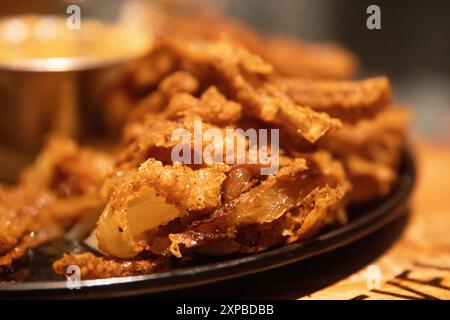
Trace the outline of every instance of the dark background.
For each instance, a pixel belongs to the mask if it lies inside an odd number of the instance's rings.
[[[361,58],[361,76],[384,74],[389,76],[394,86],[394,99],[409,104],[415,109],[415,127],[423,135],[431,136],[436,140],[450,144],[450,1],[441,0],[429,1],[405,1],[401,0],[379,1],[349,0],[247,0],[245,1],[226,1],[226,10],[235,16],[250,22],[266,32],[289,33],[302,39],[316,41],[338,41],[355,52]],[[381,30],[368,30],[366,26],[366,8],[373,3],[381,8]]]
[[[191,0],[191,1],[221,10],[241,20],[248,22],[264,32],[280,34],[290,34],[304,40],[313,41],[337,41],[351,49],[361,58],[361,77],[379,74],[385,74],[390,77],[394,86],[394,97],[397,101],[409,104],[415,109],[415,130],[423,136],[431,137],[435,140],[450,145],[450,0],[420,1],[392,0],[387,1],[343,0]],[[78,2],[75,0],[2,0],[0,6],[0,15],[28,12],[39,12],[64,14],[68,2]],[[109,19],[113,19],[117,16],[121,6],[126,0],[85,0],[80,3],[83,15]],[[381,9],[381,30],[368,30],[366,26],[366,8],[371,4],[377,4]],[[159,0],[164,3],[178,1],[185,5],[190,0]]]

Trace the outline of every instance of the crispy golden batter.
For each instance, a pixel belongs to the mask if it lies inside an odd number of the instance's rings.
[[[401,150],[404,146],[407,130],[411,121],[410,111],[403,107],[391,107],[382,112],[372,120],[363,120],[354,125],[347,124],[340,130],[332,132],[320,142],[320,146],[329,150],[344,162],[350,178],[354,187],[350,195],[350,202],[361,202],[370,200],[380,196],[387,195],[397,177],[396,169],[401,159]]]
[[[302,204],[298,209],[292,210],[273,222],[266,224],[254,224],[243,227],[237,232],[236,239],[232,244],[228,244],[228,248],[222,244],[220,248],[235,249],[231,251],[224,251],[224,253],[230,253],[236,251],[247,253],[259,252],[272,247],[310,239],[317,235],[327,227],[338,226],[344,225],[347,220],[346,214],[342,202],[343,195],[346,191],[346,188],[331,188],[327,186],[314,189],[308,196],[304,198]],[[217,251],[214,244],[206,248],[198,248],[202,253],[205,249],[209,254],[221,254],[221,251]]]
[[[119,184],[115,186],[111,192],[112,194],[104,212],[98,221],[96,233],[100,248],[106,253],[124,258],[133,257],[149,246],[144,237],[139,237],[143,232],[154,229],[167,224],[171,221],[190,212],[210,212],[221,205],[221,186],[226,177],[224,173],[228,170],[228,166],[224,165],[211,166],[195,170],[180,164],[168,165],[164,166],[161,162],[150,159],[141,165],[135,173],[129,175]]]
[[[180,93],[188,93],[195,94],[198,90],[199,84],[197,79],[189,73],[184,71],[179,71],[169,75],[162,80],[157,89],[140,100],[127,117],[127,122],[139,121],[149,114],[155,113],[161,111],[175,94]]]
[[[53,201],[53,197],[49,194],[35,189],[24,187],[13,188],[7,187],[0,187],[0,269],[5,268],[11,268],[13,262],[23,257],[28,248],[32,247],[61,235],[62,231],[54,220],[49,209],[49,205]]]
[[[271,229],[273,223],[276,229],[281,233],[275,234],[273,229],[268,237],[277,241],[264,241],[265,245],[259,242],[257,237],[253,238],[254,247],[258,247],[257,251],[265,249],[271,246],[284,243],[280,240],[287,241],[287,235],[290,235],[290,241],[303,236],[305,238],[316,233],[324,226],[330,224],[336,214],[336,209],[341,209],[343,199],[349,187],[342,166],[337,162],[332,160],[329,155],[323,153],[309,156],[307,159],[297,159],[287,166],[280,169],[279,172],[248,191],[243,193],[237,198],[225,204],[214,212],[211,217],[200,221],[194,221],[184,232],[169,235],[171,242],[171,252],[177,256],[181,256],[180,245],[185,248],[206,247],[209,253],[218,244],[221,248],[217,254],[224,252],[229,253],[240,250],[240,229],[253,225],[264,226]],[[293,225],[285,224],[283,230],[277,228],[279,219],[284,220],[287,212],[307,210],[314,215],[305,219],[306,225],[295,232],[287,232],[288,228],[296,229]],[[307,200],[312,197],[316,200],[315,194],[319,193],[328,195],[317,202]],[[249,251],[248,243],[243,251]],[[305,202],[312,204],[305,207]]]
[[[288,93],[295,102],[301,105],[309,106],[314,110],[323,112],[347,122],[355,122],[363,118],[373,117],[388,106],[391,96],[389,81],[386,77],[377,77],[359,81],[339,81],[309,80],[294,78],[286,78],[279,81],[286,86]]]
[[[33,165],[22,174],[20,186],[13,188],[0,188],[0,268],[8,268],[30,248],[57,235],[89,212],[99,213],[100,217],[88,243],[103,253],[103,258],[90,253],[66,254],[52,265],[57,274],[65,275],[68,265],[79,265],[82,279],[138,275],[171,269],[200,254],[215,255],[259,252],[273,247],[311,239],[325,230],[347,223],[346,204],[372,200],[389,192],[397,178],[396,167],[399,163],[409,119],[408,113],[403,109],[390,107],[391,92],[389,81],[384,76],[357,81],[348,80],[356,71],[358,62],[352,54],[336,45],[311,45],[283,37],[264,37],[235,22],[211,15],[174,16],[162,14],[158,19],[159,34],[149,54],[126,66],[111,97],[110,122],[124,124],[120,141],[113,156],[88,148],[81,148],[71,141],[59,138],[50,140]],[[242,149],[235,149],[236,137],[227,137],[227,129],[278,129],[280,134],[279,171],[269,175],[262,174],[263,163],[238,163],[237,158],[249,159],[250,139],[244,135]],[[232,163],[215,163],[204,155],[211,142],[225,162],[231,152]],[[189,161],[181,163],[172,156],[179,151],[190,152]],[[214,139],[205,135],[207,131],[222,134],[225,139]],[[277,150],[271,146],[267,148],[270,155]],[[182,149],[178,143],[187,135]],[[257,151],[266,151],[259,145]]]
[[[106,155],[87,149],[80,149],[70,140],[56,137],[49,140],[47,144],[37,158],[36,162],[26,169],[22,174],[20,186],[13,188],[0,188],[0,266],[10,268],[13,262],[22,258],[28,248],[32,247],[61,235],[64,229],[69,226],[83,215],[99,209],[103,206],[103,201],[100,197],[98,192],[103,181],[112,169],[112,162]]]
[[[339,120],[330,118],[327,114],[314,112],[310,108],[295,104],[287,93],[284,87],[271,80],[274,73],[273,67],[258,56],[250,52],[243,47],[226,40],[188,42],[182,39],[168,39],[164,38],[159,45],[164,48],[173,56],[182,61],[182,66],[197,77],[207,83],[213,84],[242,104],[244,113],[285,129],[293,135],[309,142],[314,143],[331,129],[339,127]]]
[[[258,47],[257,41],[243,45],[233,37],[206,34],[196,37],[188,32],[157,40],[154,51],[128,71],[138,101],[127,122],[116,161],[115,175],[106,180],[102,193],[109,201],[97,224],[96,235],[101,250],[112,258],[97,263],[107,266],[106,275],[141,274],[141,270],[123,271],[122,264],[128,261],[132,266],[144,255],[187,257],[200,253],[214,255],[257,252],[276,246],[310,239],[326,228],[347,223],[345,207],[351,186],[346,171],[356,187],[351,194],[351,201],[359,201],[363,184],[373,180],[378,184],[363,198],[370,199],[387,191],[394,181],[393,162],[384,164],[390,171],[378,171],[380,151],[368,151],[363,148],[378,148],[387,142],[374,136],[387,128],[396,138],[404,119],[390,126],[382,122],[390,100],[389,82],[383,77],[359,81],[306,80],[299,77],[346,78],[354,60],[334,51],[332,64],[337,67],[327,75],[321,71],[329,67],[310,68],[294,79],[282,78],[282,67],[272,65],[261,51],[248,49],[252,46]],[[189,134],[188,149],[194,151],[195,120],[202,120],[203,130],[213,129],[223,133],[228,128],[279,128],[284,145],[291,146],[286,150],[281,149],[280,170],[274,175],[260,176],[261,165],[175,164],[170,153],[178,142],[172,139],[173,132],[182,127]],[[306,62],[313,55],[330,53],[324,47],[305,50],[275,38],[270,44],[290,55],[304,54]],[[67,260],[74,262],[78,256],[67,256],[53,266],[62,274]],[[80,261],[90,276],[102,277],[98,270],[88,262]],[[386,153],[398,158],[403,136]],[[345,166],[325,151],[310,153],[305,151],[326,149],[344,162]],[[354,135],[364,135],[365,139],[350,141]],[[203,147],[210,141],[202,137]],[[340,121],[336,117],[344,121],[343,129]]]
[[[142,275],[165,270],[168,269],[169,265],[168,260],[163,257],[157,257],[152,259],[122,260],[108,258],[96,256],[91,253],[84,253],[80,254],[66,254],[60,259],[52,264],[55,272],[61,275],[66,275],[67,268],[72,265],[76,265],[80,267],[80,276],[82,280],[116,277],[132,276],[137,275]]]
[[[240,104],[234,101],[227,100],[218,90],[216,87],[212,86],[203,93],[200,99],[197,99],[191,95],[187,94],[179,94],[173,97],[163,113],[169,119],[175,120],[181,118],[198,116],[204,121],[208,123],[222,127],[233,124],[241,118],[242,108]]]
[[[85,214],[100,209],[104,204],[104,199],[100,196],[99,191],[105,179],[113,171],[113,161],[111,157],[103,152],[87,148],[80,148],[70,139],[59,137],[51,137],[33,164],[23,171],[21,178],[21,185],[40,190],[45,190],[52,194],[54,198],[51,205],[52,216],[64,224],[71,224]]]
[[[24,170],[21,176],[21,184],[38,189],[49,189],[61,198],[67,198],[89,194],[95,194],[103,181],[113,169],[112,159],[104,153],[87,148],[80,148],[70,139],[59,137],[52,137],[38,156],[34,164]]]
[[[118,169],[122,171],[130,167],[135,168],[148,159],[153,158],[157,159],[165,164],[173,164],[172,155],[173,148],[181,142],[182,138],[172,138],[173,133],[181,129],[190,136],[184,141],[192,153],[202,153],[198,156],[202,159],[201,163],[205,163],[204,157],[204,150],[210,143],[214,142],[212,138],[202,134],[199,139],[202,145],[201,148],[195,149],[196,137],[195,133],[196,125],[196,121],[202,121],[200,117],[190,117],[177,120],[171,120],[154,115],[142,124],[132,123],[125,127],[123,147],[120,150],[116,159]],[[214,130],[218,130],[225,135],[225,129],[213,125],[206,122],[202,122],[201,127],[203,132],[210,129]],[[196,164],[193,155],[191,155],[191,163],[186,165],[196,168],[202,166]],[[224,145],[224,150],[223,155],[226,156],[226,145]]]
[[[302,139],[310,143],[315,143],[328,132],[332,129],[339,128],[341,124],[339,120],[330,118],[324,113],[319,113],[315,112],[309,108],[297,105],[290,99],[286,93],[270,84],[267,84],[257,90],[243,90],[238,92],[238,97],[246,106],[250,107],[251,115],[265,122],[271,123],[273,126],[278,127],[290,135],[297,139]]]
[[[358,67],[358,63],[355,56],[340,46],[335,44],[310,44],[302,43],[291,38],[283,37],[269,37],[264,43],[264,49],[261,55],[268,61],[271,62],[280,73],[285,76],[308,78],[333,79],[343,79],[350,78],[354,76]]]
[[[225,37],[244,46],[249,50],[258,54],[275,67],[280,75],[289,76],[311,78],[344,79],[354,76],[358,68],[357,58],[350,52],[336,44],[327,44],[307,43],[288,37],[265,37],[253,30],[251,28],[229,18],[209,13],[202,13],[183,16],[176,16],[164,17],[169,23],[162,22],[160,33],[177,36],[183,36],[190,39],[216,40]]]

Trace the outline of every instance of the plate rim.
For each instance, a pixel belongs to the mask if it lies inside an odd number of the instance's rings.
[[[197,286],[240,277],[273,269],[304,260],[337,249],[362,238],[380,229],[400,216],[415,185],[416,177],[416,165],[410,150],[403,150],[402,155],[402,162],[399,168],[400,173],[395,188],[387,198],[368,213],[362,215],[349,224],[325,233],[309,241],[296,243],[262,252],[245,256],[207,264],[187,267],[174,270],[146,275],[90,280],[81,281],[81,290],[69,290],[65,280],[57,281],[42,281],[19,283],[0,283],[0,296],[15,294],[34,296],[41,293],[62,298],[75,298],[79,297],[94,298],[120,297],[133,295],[157,293]]]

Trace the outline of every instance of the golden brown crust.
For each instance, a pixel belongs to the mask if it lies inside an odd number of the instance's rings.
[[[147,115],[156,113],[162,110],[173,96],[180,93],[188,93],[193,94],[197,92],[199,88],[198,79],[188,72],[184,71],[178,71],[164,77],[158,87],[158,88],[147,95],[137,102],[127,117],[128,122],[142,121]]]
[[[162,114],[169,119],[174,120],[182,118],[198,116],[205,122],[222,127],[233,124],[241,118],[242,106],[238,103],[234,101],[228,100],[220,93],[216,87],[212,86],[202,93],[201,98],[197,99],[191,95],[187,94],[179,94],[173,97]]]
[[[125,177],[121,182],[111,187],[109,201],[97,224],[96,235],[101,249],[106,253],[124,258],[135,256],[150,245],[147,240],[141,237],[141,232],[150,231],[166,224],[191,212],[210,212],[221,205],[221,186],[226,177],[224,172],[228,171],[228,165],[215,165],[195,170],[178,163],[164,166],[161,162],[150,159],[141,165],[137,171]],[[159,210],[162,212],[150,212],[153,210]]]
[[[381,196],[387,195],[397,178],[397,167],[401,159],[401,151],[405,144],[406,134],[411,121],[411,114],[406,108],[393,106],[383,111],[372,120],[363,120],[354,125],[349,124],[344,126],[341,130],[332,132],[320,142],[319,146],[331,151],[337,157],[343,161],[354,187],[350,195],[350,202],[360,202],[372,200]]]
[[[201,13],[182,16],[166,17],[169,23],[162,22],[162,29],[160,33],[169,35],[182,36],[192,39],[215,40],[225,37],[245,47],[249,50],[258,54],[275,67],[278,73],[284,76],[290,76],[308,78],[344,79],[353,77],[358,69],[358,59],[350,52],[337,44],[329,43],[322,44],[301,42],[297,39],[286,37],[266,37],[258,33],[250,27],[227,17],[209,13]]]
[[[169,202],[174,204],[185,210],[192,211],[197,210],[209,210],[220,206],[220,191],[222,183],[226,177],[224,172],[228,171],[227,165],[220,165],[210,166],[196,170],[178,163],[164,166],[161,162],[150,159],[140,165],[136,173],[124,180],[122,185],[117,186],[110,197],[110,203],[113,208],[119,208],[125,199],[129,195],[145,186],[152,187]]]
[[[194,137],[194,120],[203,120],[204,129],[211,128],[224,132],[225,128],[247,123],[256,128],[265,126],[279,129],[287,138],[330,150],[339,157],[339,149],[331,145],[340,139],[330,139],[331,135],[340,132],[341,122],[326,113],[340,117],[346,122],[344,127],[363,126],[358,121],[362,118],[374,117],[386,106],[390,98],[389,84],[384,77],[360,82],[298,80],[301,103],[294,102],[291,83],[281,78],[272,65],[229,38],[194,38],[177,36],[159,39],[154,53],[145,59],[155,59],[168,62],[151,85],[155,90],[145,99],[147,106],[137,111],[143,115],[131,119],[125,127],[123,143],[116,164],[117,175],[108,180],[103,190],[110,201],[98,223],[96,234],[102,250],[116,258],[134,260],[139,254],[150,253],[162,256],[186,257],[197,252],[216,255],[257,252],[275,246],[310,239],[327,227],[346,223],[345,204],[350,185],[343,167],[339,161],[333,160],[327,152],[301,153],[303,149],[285,151],[281,149],[283,162],[279,171],[274,175],[263,177],[257,172],[260,166],[223,166],[174,164],[170,152],[178,142],[171,139],[173,131],[181,127]],[[140,207],[142,225],[138,229],[133,221],[134,206]],[[194,150],[194,140],[189,140],[189,149]],[[175,89],[171,92],[165,83],[170,83]],[[346,169],[350,172],[353,167],[349,161]],[[207,179],[196,183],[199,176]],[[158,65],[158,60],[148,65]],[[373,120],[367,120],[372,126]]]
[[[11,268],[14,261],[18,260],[24,256],[28,248],[32,247],[61,235],[62,231],[54,220],[50,211],[49,206],[53,200],[52,195],[35,189],[23,187],[16,188],[0,187],[0,268]]]
[[[89,194],[95,194],[105,178],[112,172],[113,166],[112,159],[105,153],[88,148],[79,148],[74,141],[67,138],[52,136],[47,142],[43,149],[37,157],[34,163],[24,170],[21,176],[21,185],[25,185],[37,189],[47,189],[61,198],[67,198]]]
[[[54,271],[64,276],[69,265],[80,266],[82,279],[87,279],[147,274],[178,266],[173,261],[196,257],[198,253],[212,255],[258,252],[272,247],[311,239],[326,229],[345,224],[347,220],[345,209],[348,199],[352,202],[367,201],[386,194],[394,183],[408,121],[407,112],[390,108],[390,86],[385,76],[358,81],[343,80],[352,77],[357,68],[357,62],[352,54],[335,45],[311,45],[280,37],[264,37],[236,23],[212,16],[162,17],[165,21],[150,53],[127,66],[113,95],[121,103],[122,117],[111,114],[112,122],[125,123],[122,138],[113,157],[89,148],[81,148],[68,139],[52,139],[32,166],[26,170],[17,189],[0,188],[0,231],[0,267],[9,267],[31,247],[49,239],[90,211],[102,211],[92,238],[99,242],[91,244],[108,256],[98,257],[91,253],[67,254],[53,264]],[[205,158],[204,150],[211,141],[223,152],[223,161],[230,150],[227,139],[216,141],[202,134],[207,130],[226,136],[227,129],[280,129],[279,171],[263,176],[261,163],[215,163]],[[171,155],[180,142],[173,135],[181,129],[188,135],[183,152],[191,152],[190,161],[180,163]],[[201,147],[196,146],[196,125],[201,121]],[[247,160],[250,150],[248,137],[244,140],[243,154]],[[243,156],[233,149],[232,160]],[[270,155],[276,150],[271,147],[267,149]]]
[[[370,118],[376,115],[388,106],[391,96],[389,81],[386,77],[378,77],[359,81],[342,81],[310,80],[289,78],[279,81],[286,86],[288,93],[295,102],[301,105],[309,106],[314,110],[326,113],[347,122],[355,122],[363,118]]]
[[[195,74],[197,78],[201,79],[207,83],[211,82],[242,104],[243,112],[264,121],[285,129],[292,135],[310,142],[314,143],[331,129],[339,127],[340,123],[337,119],[330,118],[327,114],[314,112],[309,108],[296,104],[288,95],[284,87],[271,80],[274,73],[273,67],[257,55],[234,43],[225,40],[188,42],[182,39],[168,39],[164,38],[160,45],[183,62],[183,67]]]
[[[80,267],[80,276],[81,280],[97,279],[104,278],[118,277],[142,275],[165,270],[168,268],[169,264],[168,260],[163,257],[159,257],[151,259],[125,260],[120,260],[96,256],[91,253],[84,253],[80,254],[66,254],[60,259],[53,263],[53,268],[55,272],[61,275],[65,275],[69,266],[74,265]]]
[[[308,78],[329,79],[344,79],[354,77],[358,68],[358,62],[356,57],[350,52],[336,44],[312,44],[302,43],[289,37],[272,37],[265,40],[262,56],[274,65],[277,70],[284,76]]]
[[[280,171],[230,202],[226,203],[212,214],[210,218],[194,222],[182,233],[168,235],[171,241],[171,250],[174,255],[181,256],[183,249],[197,248],[201,251],[207,250],[211,255],[217,245],[221,248],[216,254],[224,253],[228,254],[237,251],[247,252],[252,251],[260,251],[276,245],[301,239],[305,240],[319,232],[324,226],[334,223],[337,216],[342,216],[342,207],[345,195],[350,186],[347,180],[343,169],[339,162],[335,161],[326,153],[318,153],[307,157],[307,159],[296,159],[289,165],[280,169]],[[292,219],[287,219],[293,216],[293,212],[305,216],[297,231]],[[247,231],[253,231],[253,236],[246,237]],[[264,229],[271,230],[265,234]]]
[[[112,169],[112,163],[108,155],[85,148],[80,148],[72,141],[68,139],[53,137],[48,142],[33,164],[24,171],[21,177],[21,184],[17,187],[0,187],[0,267],[11,268],[12,264],[23,257],[28,249],[61,235],[64,229],[72,224],[83,215],[99,208],[104,204],[98,192],[103,181]]]

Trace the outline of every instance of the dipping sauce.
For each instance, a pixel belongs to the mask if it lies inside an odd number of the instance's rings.
[[[34,71],[59,71],[85,68],[97,64],[104,64],[128,59],[144,53],[149,50],[152,42],[150,35],[120,24],[108,24],[95,19],[81,18],[80,29],[69,29],[66,25],[67,18],[63,16],[37,15],[22,15],[0,19],[0,68]]]
[[[66,24],[68,17],[64,15],[57,16],[29,14],[5,17],[0,19],[0,180],[14,182],[20,169],[32,159],[41,146],[46,136],[53,134],[79,139],[96,134],[105,132],[114,109],[111,105],[109,92],[119,77],[122,66],[131,60],[151,50],[153,34],[152,30],[139,28],[126,22],[112,24],[93,19],[81,18],[80,29],[69,29]]]

